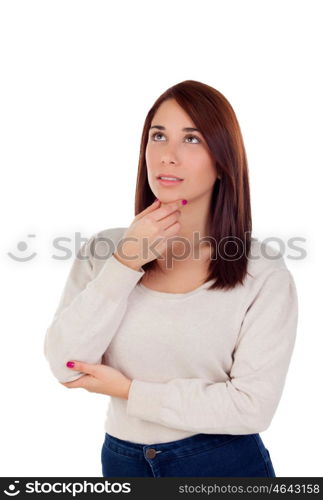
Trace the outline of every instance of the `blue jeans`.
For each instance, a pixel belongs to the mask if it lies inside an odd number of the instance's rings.
[[[145,444],[129,442],[105,433],[101,454],[102,469],[103,477],[276,477],[269,453],[258,433],[243,435],[217,434],[197,434],[190,437],[165,443]]]

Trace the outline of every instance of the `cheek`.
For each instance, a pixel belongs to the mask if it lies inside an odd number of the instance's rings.
[[[202,168],[195,170],[193,175],[192,175],[191,179],[197,182],[201,186],[208,186],[215,181],[216,177],[216,175],[214,171],[214,169],[208,168]]]
[[[191,168],[195,168],[197,170],[208,170],[212,171],[213,162],[210,156],[207,152],[204,147],[199,146],[194,147],[192,144],[191,146],[183,149],[181,157],[181,162]]]
[[[213,164],[213,161],[207,155],[203,154],[197,155],[190,155],[189,160],[186,164],[189,166],[188,171],[190,172],[189,177],[195,180],[198,179],[200,185],[203,184],[209,185],[216,180],[216,170]]]
[[[147,167],[153,167],[154,163],[156,163],[157,160],[158,162],[158,153],[155,148],[153,148],[149,146],[147,146],[146,149],[145,156]]]

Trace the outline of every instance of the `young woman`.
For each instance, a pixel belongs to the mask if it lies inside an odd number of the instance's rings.
[[[81,247],[71,269],[58,307],[45,338],[45,354],[55,377],[67,388],[80,388],[110,396],[101,455],[103,477],[240,477],[275,476],[271,457],[259,434],[269,427],[280,400],[295,342],[298,311],[296,286],[282,255],[251,236],[252,225],[247,160],[240,128],[233,109],[225,97],[215,89],[200,82],[189,80],[175,85],[162,94],[149,111],[144,124],[141,145],[135,203],[135,218],[128,227],[108,228],[95,234]]]

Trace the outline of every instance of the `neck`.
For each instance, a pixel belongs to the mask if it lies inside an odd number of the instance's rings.
[[[185,253],[188,257],[193,255],[193,251],[201,250],[208,246],[207,239],[209,233],[207,223],[208,219],[210,199],[204,196],[203,198],[198,198],[190,200],[181,210],[181,215],[179,216],[180,228],[178,234],[172,238],[174,238],[173,244],[170,240],[169,246],[173,255],[179,254],[181,255]]]

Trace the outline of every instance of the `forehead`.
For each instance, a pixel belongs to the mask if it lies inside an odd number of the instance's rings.
[[[167,128],[190,127],[196,126],[190,117],[186,112],[173,98],[162,103],[157,110],[152,120],[151,125],[161,125]]]

